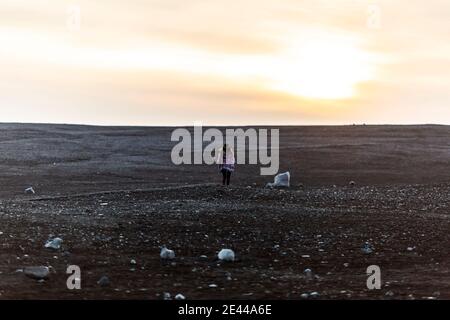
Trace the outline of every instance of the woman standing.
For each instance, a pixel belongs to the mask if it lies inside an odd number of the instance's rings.
[[[219,151],[218,157],[219,171],[222,173],[223,179],[222,181],[223,185],[229,185],[230,183],[231,173],[234,171],[235,167],[235,160],[233,151],[231,147],[226,144],[225,144],[222,149],[223,150]]]

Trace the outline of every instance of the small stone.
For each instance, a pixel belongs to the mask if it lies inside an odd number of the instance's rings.
[[[366,242],[361,250],[363,253],[367,254],[371,254],[373,251],[373,247],[367,242]]]
[[[69,257],[70,256],[70,252],[68,251],[64,251],[62,254],[63,257]]]
[[[106,287],[110,285],[110,279],[106,276],[102,276],[98,281],[97,283],[102,287]]]
[[[30,188],[26,188],[25,191],[26,194],[35,194],[35,189],[34,191],[33,187],[28,187]]]
[[[166,260],[171,260],[175,259],[175,255],[174,251],[166,248],[167,247],[162,247],[160,254],[161,259]]]
[[[219,260],[224,261],[231,262],[235,261],[235,254],[233,250],[229,249],[223,249],[219,252],[218,256]]]
[[[32,267],[25,267],[23,270],[24,274],[29,277],[36,280],[42,280],[48,278],[50,271],[48,267],[46,266],[34,266]]]
[[[45,247],[50,249],[57,250],[61,248],[61,245],[63,241],[61,238],[56,237],[56,238],[51,239],[46,242]]]
[[[178,294],[175,296],[175,300],[185,300],[186,299],[184,295],[180,294]]]
[[[314,275],[311,269],[305,269],[304,272],[306,280],[311,281],[314,279]]]

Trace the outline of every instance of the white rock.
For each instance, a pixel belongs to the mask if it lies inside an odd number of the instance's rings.
[[[45,248],[48,248],[52,249],[57,250],[61,248],[61,245],[63,241],[61,238],[55,237],[57,238],[52,239],[47,241],[45,245]]]
[[[35,192],[33,188],[34,187],[28,187],[30,188],[26,188],[25,191],[26,194],[35,194]]]
[[[290,172],[284,172],[286,173],[282,173],[275,176],[274,181],[273,183],[268,183],[267,186],[272,188],[275,187],[290,187]]]
[[[367,254],[371,254],[374,250],[372,246],[371,247],[370,243],[366,242],[361,250],[363,253]]]
[[[175,254],[173,250],[167,249],[166,247],[162,247],[160,255],[161,259],[168,260],[173,260],[175,258]]]
[[[180,294],[178,294],[175,296],[175,300],[185,300],[186,299],[184,295]]]
[[[110,285],[110,280],[107,276],[103,276],[96,282],[102,287],[106,287]]]
[[[39,280],[46,279],[48,276],[50,272],[49,267],[43,266],[37,266],[33,267],[25,267],[23,270],[24,274],[29,277],[34,279]]]
[[[309,281],[314,279],[314,275],[311,269],[305,269],[304,272],[306,279]]]
[[[233,250],[229,249],[223,249],[219,252],[218,256],[219,260],[224,261],[233,262],[235,259],[235,254]]]

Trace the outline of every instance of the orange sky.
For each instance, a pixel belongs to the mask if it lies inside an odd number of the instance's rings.
[[[2,78],[0,85],[0,121],[138,125],[176,125],[200,122],[213,125],[274,124],[419,123],[437,123],[450,124],[450,2],[446,0],[332,0],[247,0],[233,1],[199,0],[96,0],[67,1],[63,0],[0,0],[0,67]]]

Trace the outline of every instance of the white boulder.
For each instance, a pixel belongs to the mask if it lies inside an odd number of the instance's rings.
[[[160,254],[161,259],[166,260],[173,260],[175,258],[175,254],[173,250],[167,249],[166,247],[162,247]]]
[[[45,266],[34,266],[30,267],[25,267],[23,270],[24,274],[29,277],[33,279],[40,280],[46,279],[49,275],[50,271],[49,267]]]
[[[26,194],[35,194],[35,189],[34,191],[33,187],[28,187],[30,188],[26,188],[25,191]]]
[[[45,245],[45,249],[46,248],[57,250],[61,248],[61,245],[63,241],[61,238],[56,237],[56,238],[48,240]]]
[[[273,183],[269,183],[268,182],[267,187],[275,188],[276,187],[286,188],[290,187],[290,172],[284,172],[286,173],[282,173],[275,176],[274,181]]]
[[[219,260],[223,261],[232,262],[235,260],[235,254],[233,250],[229,249],[223,249],[219,252],[218,256]]]

